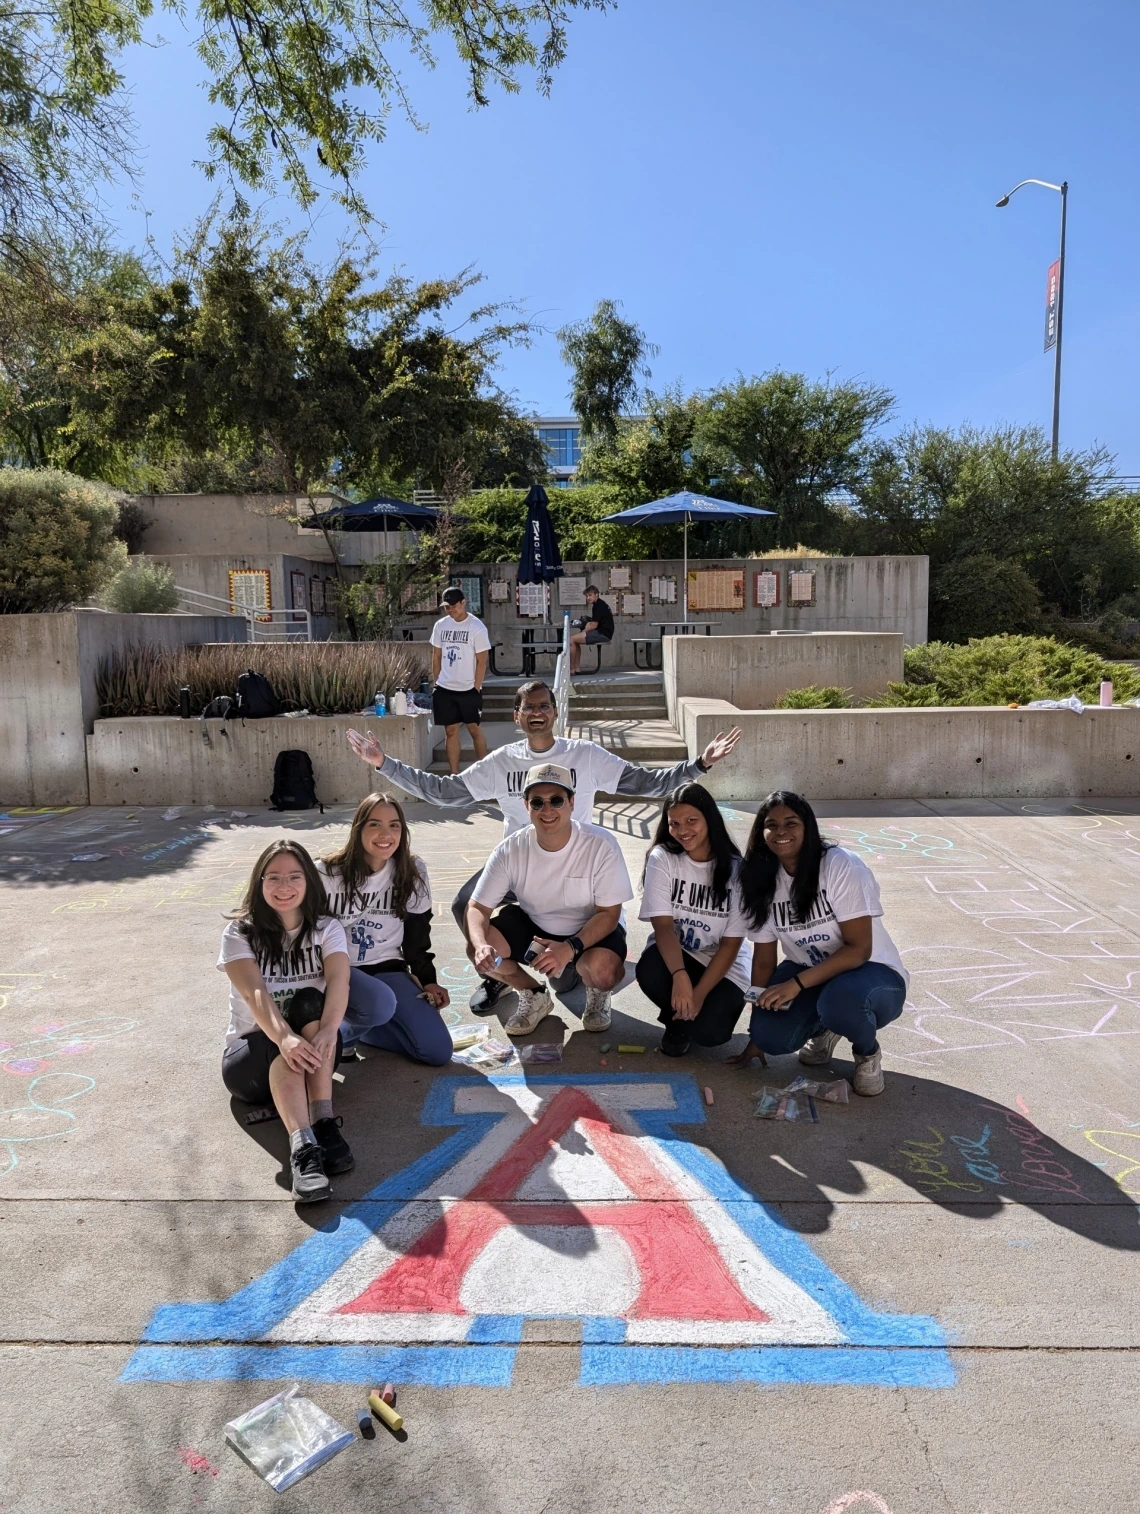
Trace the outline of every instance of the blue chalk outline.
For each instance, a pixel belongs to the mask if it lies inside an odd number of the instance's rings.
[[[588,1386],[732,1381],[946,1387],[956,1380],[941,1327],[929,1316],[884,1314],[870,1308],[826,1266],[809,1245],[713,1159],[672,1127],[703,1124],[706,1118],[698,1087],[692,1075],[636,1073],[540,1074],[502,1072],[483,1078],[467,1075],[438,1076],[425,1097],[422,1125],[460,1128],[423,1157],[388,1178],[258,1278],[221,1303],[184,1303],[158,1307],[122,1375],[121,1381],[190,1381],[296,1377],[311,1381],[355,1381],[387,1375],[399,1381],[435,1386],[509,1387],[523,1324],[522,1316],[476,1315],[464,1343],[415,1346],[266,1344],[266,1334],[321,1285],[394,1214],[477,1145],[504,1116],[500,1113],[458,1113],[454,1107],[457,1091],[471,1086],[665,1084],[671,1089],[676,1109],[629,1111],[635,1123],[716,1198],[767,1259],[819,1302],[841,1328],[845,1341],[837,1346],[687,1347],[628,1345],[624,1321],[609,1316],[584,1318],[580,1383]]]

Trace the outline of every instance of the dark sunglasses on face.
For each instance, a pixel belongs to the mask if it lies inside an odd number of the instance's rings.
[[[531,810],[541,810],[547,805],[556,810],[563,808],[566,803],[567,796],[561,795],[549,796],[551,797],[536,796],[529,796],[527,801]]]

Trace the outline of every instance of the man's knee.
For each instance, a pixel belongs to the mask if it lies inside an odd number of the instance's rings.
[[[588,979],[589,985],[604,991],[612,989],[624,976],[624,965],[613,952],[606,950],[592,955],[589,961],[582,964],[586,971],[581,976]]]

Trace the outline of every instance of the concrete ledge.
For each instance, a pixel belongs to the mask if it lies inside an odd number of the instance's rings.
[[[742,727],[744,736],[734,755],[716,766],[703,782],[718,799],[758,799],[780,786],[820,799],[905,798],[916,794],[955,798],[1025,797],[1140,796],[1140,708],[1089,709],[1083,713],[986,707],[791,711],[726,710],[724,701],[680,700],[679,716],[691,758],[730,721]]]
[[[202,743],[202,720],[173,717],[136,717],[95,721],[94,733],[86,739],[91,805],[138,805],[201,804],[266,806],[272,789],[274,761],[279,750],[300,748],[308,752],[313,764],[318,798],[324,804],[355,802],[382,785],[378,775],[354,756],[344,737],[349,727],[376,733],[390,756],[422,768],[431,764],[431,723],[428,717],[339,715],[206,722],[211,744]]]

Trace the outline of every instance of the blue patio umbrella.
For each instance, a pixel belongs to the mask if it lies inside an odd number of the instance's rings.
[[[550,583],[564,573],[561,556],[548,508],[548,497],[543,486],[534,485],[526,497],[527,514],[517,575],[519,583]]]
[[[306,523],[324,527],[329,530],[360,532],[383,532],[385,537],[384,554],[388,552],[388,532],[393,526],[423,529],[430,529],[438,523],[439,515],[437,511],[421,505],[386,496],[375,496],[357,503],[344,502],[314,516]]]
[[[729,520],[740,518],[773,516],[775,512],[700,495],[689,491],[682,491],[673,495],[624,510],[602,519],[627,525],[667,525],[680,523],[684,526],[683,621],[688,621],[687,575],[687,532],[690,521]]]

